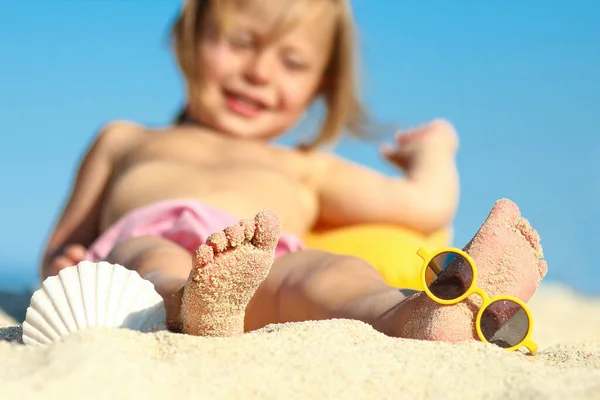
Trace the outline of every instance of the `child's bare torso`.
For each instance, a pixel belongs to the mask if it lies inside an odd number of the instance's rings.
[[[318,201],[313,182],[316,177],[310,166],[312,157],[294,150],[275,147],[264,143],[230,138],[197,128],[182,127],[167,130],[135,132],[136,139],[128,142],[126,149],[120,149],[101,211],[100,230],[103,231],[130,211],[157,201],[172,199],[192,199],[214,206],[239,218],[247,218],[264,209],[269,209],[277,213],[281,219],[284,231],[298,235],[303,235],[310,230],[318,215]]]
[[[453,217],[458,199],[458,177],[454,160],[457,147],[456,135],[449,124],[441,122],[432,123],[409,134],[407,139],[399,140],[401,147],[385,154],[386,158],[405,170],[407,178],[390,177],[326,152],[314,151],[306,152],[274,146],[265,141],[235,138],[203,128],[186,126],[163,129],[148,129],[133,123],[119,121],[111,123],[102,130],[82,161],[69,199],[49,240],[42,263],[44,276],[55,273],[85,257],[86,250],[107,228],[132,211],[159,201],[179,199],[194,200],[213,206],[238,218],[248,218],[265,209],[276,213],[283,226],[283,232],[302,237],[309,231],[363,224],[383,223],[400,225],[427,234],[446,226]]]

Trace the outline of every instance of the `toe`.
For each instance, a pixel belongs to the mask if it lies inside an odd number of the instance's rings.
[[[228,240],[226,235],[224,231],[220,231],[212,234],[207,238],[206,244],[212,247],[217,252],[222,252],[227,248],[228,244]]]
[[[266,250],[273,250],[277,244],[281,233],[281,224],[277,215],[273,211],[265,210],[267,211],[262,211],[257,214],[254,219],[255,225],[255,231],[252,243],[258,248]]]
[[[198,247],[195,252],[193,260],[194,266],[197,268],[201,268],[213,261],[214,257],[214,252],[213,247],[208,245],[204,244]]]
[[[542,260],[541,259],[538,263],[538,271],[540,278],[540,279],[544,278],[547,272],[547,265],[546,261]]]
[[[522,235],[533,250],[535,255],[538,259],[543,257],[543,252],[542,248],[540,244],[540,237],[538,233],[532,228],[527,220],[523,218],[519,218],[515,222],[514,229]]]
[[[239,224],[243,231],[244,237],[245,240],[249,241],[253,238],[255,231],[255,223],[253,219],[243,219],[241,220],[240,220]]]
[[[508,219],[517,218],[521,216],[520,211],[518,207],[514,202],[507,198],[503,198],[496,201],[489,215],[501,219],[505,218]]]
[[[239,225],[233,225],[226,228],[224,232],[229,243],[230,247],[236,247],[244,242],[245,236],[244,228],[238,224]]]

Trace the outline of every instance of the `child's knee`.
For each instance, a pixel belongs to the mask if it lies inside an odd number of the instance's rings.
[[[369,274],[375,274],[379,276],[378,272],[374,268],[369,262],[359,257],[351,255],[335,254],[330,254],[323,267],[346,274],[350,273]]]
[[[322,262],[313,269],[305,278],[304,285],[309,286],[314,289],[328,290],[333,287],[345,287],[349,288],[366,284],[379,284],[384,282],[380,274],[365,260],[355,256],[334,254],[331,253],[324,257]]]
[[[147,236],[142,236],[129,239],[116,244],[106,258],[106,261],[123,265],[128,268],[132,265],[137,264],[148,258],[165,257],[174,257],[172,256],[187,254],[187,251],[174,243],[162,238]]]

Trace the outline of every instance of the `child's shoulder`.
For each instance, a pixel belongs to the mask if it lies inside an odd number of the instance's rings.
[[[125,152],[149,134],[150,129],[136,122],[123,120],[115,120],[104,124],[98,131],[94,140],[93,147],[101,151],[110,153],[114,155]]]
[[[97,139],[107,137],[113,140],[117,140],[118,137],[122,137],[132,135],[139,135],[146,134],[151,130],[143,125],[136,122],[127,120],[114,120],[108,122],[101,126],[99,130],[97,135]]]

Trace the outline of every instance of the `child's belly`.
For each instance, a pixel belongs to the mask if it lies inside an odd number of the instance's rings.
[[[296,180],[290,178],[278,171],[269,168],[244,165],[216,167],[201,167],[171,160],[153,160],[133,165],[114,178],[103,207],[101,219],[101,230],[103,231],[127,213],[140,207],[156,202],[169,199],[192,199],[214,206],[239,218],[250,218],[260,210],[269,209],[277,213],[282,221],[284,232],[302,236],[312,229],[318,213],[318,203],[316,193]]]

